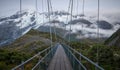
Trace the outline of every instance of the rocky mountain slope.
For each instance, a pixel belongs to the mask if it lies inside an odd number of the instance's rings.
[[[69,34],[73,36],[74,39],[88,38],[92,38],[92,39],[97,37],[96,33],[98,27],[100,30],[100,37],[103,38],[109,37],[109,36],[117,30],[120,26],[119,21],[116,21],[115,23],[105,19],[109,19],[109,17],[104,17],[104,19],[101,19],[99,24],[97,24],[96,16],[87,16],[86,14],[83,20],[82,17],[78,15],[71,16],[73,17],[73,21],[70,21],[70,14],[64,11],[59,11],[51,12],[50,16],[51,18],[51,20],[49,24],[48,21],[48,14],[47,12],[41,13],[37,13],[37,17],[35,14],[36,13],[35,11],[27,10],[23,10],[21,14],[18,12],[8,17],[1,17],[0,20],[0,45],[3,45],[8,44],[12,42],[16,39],[22,36],[27,33],[30,29],[37,29],[41,31],[41,30],[49,32],[50,31],[50,27],[56,27],[56,30],[60,32],[55,32],[59,35],[60,33],[60,36],[65,38],[68,37]],[[71,32],[69,31],[70,27],[71,24]],[[67,18],[67,22],[66,20]]]
[[[120,29],[118,29],[112,36],[105,41],[105,44],[109,46],[111,46],[120,47]]]

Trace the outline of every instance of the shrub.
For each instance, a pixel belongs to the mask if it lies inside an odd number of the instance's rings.
[[[91,47],[88,53],[88,55],[90,58],[91,59],[94,61],[97,61],[97,57],[98,58],[98,62],[101,64],[108,64],[112,65],[112,64],[114,60],[113,61],[114,55],[113,57],[113,52],[109,47],[102,45],[93,45],[95,46]],[[97,56],[98,53],[98,57]],[[98,49],[98,52],[97,51]]]

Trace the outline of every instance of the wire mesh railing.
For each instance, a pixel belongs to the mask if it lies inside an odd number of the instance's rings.
[[[58,44],[56,44],[55,46],[52,47],[49,47],[44,50],[36,54],[37,54],[30,58],[30,59],[26,60],[25,62],[22,62],[21,64],[15,67],[12,70],[38,70],[39,68],[40,70],[46,70],[46,69],[51,59],[52,59],[53,56],[54,56],[54,54],[56,52],[57,46]],[[44,56],[43,55],[44,55]],[[43,57],[42,56],[43,56]],[[37,63],[37,64],[36,64]]]
[[[49,54],[47,54],[40,60],[38,62],[32,69],[33,70],[47,70],[48,66],[50,62],[50,61],[54,55],[58,46],[54,46],[56,47],[50,49],[52,50],[47,53]]]
[[[72,48],[71,47],[65,44],[62,44],[62,45],[68,57],[69,57],[69,59],[70,60],[73,68],[73,70],[105,70],[100,66],[88,58],[86,57],[79,52]],[[76,54],[78,57],[76,57]],[[89,64],[88,66],[87,64]],[[84,62],[86,62],[84,63]],[[85,63],[87,63],[85,64]],[[88,67],[89,66],[89,67]]]
[[[71,63],[73,70],[87,70],[83,64],[78,60],[71,50],[67,47],[65,46],[67,45],[63,45],[63,47],[65,51],[65,52],[67,55]]]

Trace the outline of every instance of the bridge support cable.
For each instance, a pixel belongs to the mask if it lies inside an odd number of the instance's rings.
[[[44,23],[44,1],[42,0],[41,4],[42,2],[41,6],[42,4],[42,8],[43,18],[43,25]]]
[[[83,21],[84,19],[84,15],[85,17],[84,12],[84,8],[85,0],[83,0],[82,4],[83,2],[82,7],[82,17],[81,15]],[[84,33],[84,23],[82,23],[82,30]]]
[[[75,1],[77,2],[76,5],[77,3],[76,8],[76,14],[78,15],[79,4],[79,0]]]
[[[83,15],[84,17],[84,12],[85,0],[83,0],[83,6],[82,7]]]
[[[20,17],[22,17],[21,12],[22,14],[22,0],[20,0]]]
[[[54,23],[53,27],[53,31],[54,33],[53,34],[55,35],[55,39],[57,42],[57,38],[56,34],[57,36],[56,31],[56,26],[54,22],[53,25]],[[52,16],[53,14],[53,9],[51,0],[50,1],[50,9]]]
[[[53,15],[53,9],[52,5],[51,0],[50,1],[50,10]]]
[[[54,27],[53,28],[54,30],[55,40],[58,41],[57,36],[56,30],[56,26],[54,22]]]
[[[48,15],[49,21],[48,19],[49,23],[50,24],[51,22],[50,23],[51,18],[49,17],[51,17],[50,13],[51,15],[50,10],[50,1],[52,0],[47,0],[48,11]],[[50,33],[51,44],[51,48],[53,43],[52,40],[53,42],[52,37],[52,29],[50,25]]]
[[[68,14],[67,15],[65,27],[65,30],[67,30],[66,24],[67,26],[69,21],[68,18],[69,14],[70,16],[69,12],[70,13],[71,4],[71,0],[69,0],[69,2],[67,10]],[[67,35],[64,35],[64,39],[65,37]],[[69,30],[68,29],[68,31],[69,31]],[[65,34],[66,34],[66,33],[65,32]],[[68,34],[69,34],[69,33],[68,32]]]
[[[91,65],[94,66],[95,69],[97,68],[98,70],[105,70],[100,66],[98,64],[92,61],[88,58],[80,53],[80,52],[76,51],[76,50],[65,44],[62,44],[63,47],[64,47],[65,50],[66,50],[66,53],[72,62],[71,58],[73,58],[74,57],[77,61],[79,63],[76,65],[75,66],[79,66],[80,65],[82,67],[82,69],[80,69],[80,70],[87,70],[87,68],[84,65],[82,65],[82,61],[79,61],[79,59],[75,55],[79,55],[83,59],[92,65]],[[79,69],[75,69],[75,70],[79,70]],[[68,54],[70,52],[70,54]],[[70,56],[72,57],[70,58]],[[71,56],[72,55],[72,56]],[[76,68],[76,67],[75,68]],[[77,67],[78,68],[78,67]],[[93,69],[93,68],[92,69]]]
[[[38,12],[38,3],[37,5],[38,1],[36,0],[35,3],[36,7],[35,5],[36,9],[36,14]],[[37,16],[38,15],[36,15],[36,16]]]
[[[21,23],[20,27],[22,27],[22,0],[20,0],[20,10],[19,15]],[[14,37],[16,37],[17,31],[19,29],[15,30],[15,32],[13,36]]]
[[[50,13],[51,15],[50,10],[50,0],[47,0],[48,12],[48,18],[49,20],[48,20],[50,24],[50,20],[51,20],[50,17]],[[51,47],[52,45],[52,35],[51,26],[50,29],[50,33],[51,43]]]
[[[97,19],[97,24],[99,25],[99,21],[100,9],[100,0],[98,0],[98,8],[97,12],[98,10]],[[97,44],[97,57],[96,55],[97,61],[98,66],[99,64],[99,46]],[[99,30],[100,32],[99,27],[98,25],[97,27],[97,33],[98,43],[100,40],[99,41],[100,36],[99,38]]]
[[[85,2],[85,0],[81,0],[83,1],[82,4],[82,17],[81,15],[82,19],[83,21],[84,19],[84,15],[85,17],[84,10],[85,6],[84,8]],[[82,23],[82,30],[81,28],[83,34],[84,30],[84,23]],[[83,45],[81,43],[81,46],[84,46],[84,41],[83,43],[82,41]],[[84,40],[84,35],[83,38]],[[81,61],[81,56],[80,59]]]
[[[22,27],[22,0],[19,0],[19,11],[18,15],[20,18],[21,24],[20,22],[20,27]],[[12,38],[14,39],[16,37],[18,29],[14,29]]]
[[[69,0],[69,3],[67,12],[69,13],[70,9],[71,0]],[[66,26],[68,23],[68,15],[70,14],[67,14],[67,17],[65,27],[65,31],[66,29],[67,31]]]
[[[84,20],[84,15],[85,17],[84,12],[84,8],[85,0],[82,0],[82,10],[81,19]],[[82,26],[81,31],[83,32],[84,31],[83,27],[84,29],[84,24],[82,22]]]
[[[70,37],[71,33],[71,25],[73,14],[73,0],[71,0],[71,4],[69,5],[71,5],[70,18],[70,22],[69,26],[70,24],[69,35],[69,44],[71,41],[71,35]]]
[[[35,4],[36,12],[35,12],[36,24],[38,21],[38,14],[37,16],[38,10],[38,6],[37,8],[38,4],[37,6],[38,1],[36,0],[35,0]]]

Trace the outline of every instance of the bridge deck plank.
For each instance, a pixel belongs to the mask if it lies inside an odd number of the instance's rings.
[[[62,46],[60,45],[59,45],[53,58],[50,63],[48,67],[48,70],[72,70],[72,67],[68,58]]]

